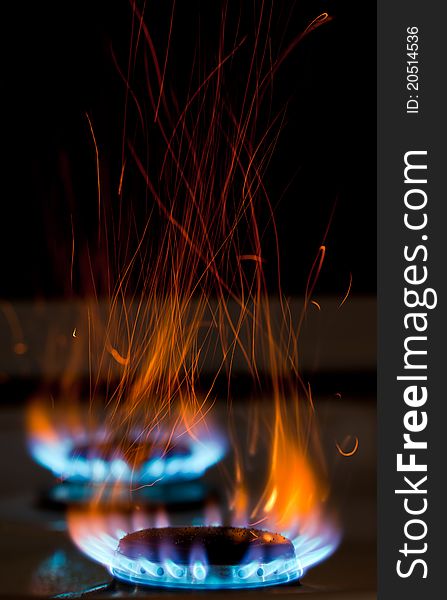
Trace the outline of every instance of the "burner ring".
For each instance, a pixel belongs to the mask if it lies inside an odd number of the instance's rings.
[[[189,437],[178,447],[173,447],[169,452],[150,455],[135,468],[116,450],[107,447],[107,452],[96,451],[102,446],[92,443],[91,448],[83,441],[77,441],[69,438],[57,441],[39,440],[31,440],[31,452],[36,461],[48,468],[58,477],[74,483],[126,483],[151,484],[156,481],[161,484],[198,479],[209,468],[221,460],[225,453],[225,445],[218,435],[215,439],[207,438],[198,441]]]
[[[229,527],[169,527],[147,529],[126,535],[121,539],[110,569],[112,574],[117,578],[132,584],[161,587],[201,589],[212,588],[245,588],[275,585],[298,579],[302,574],[292,541],[281,535],[257,529]]]

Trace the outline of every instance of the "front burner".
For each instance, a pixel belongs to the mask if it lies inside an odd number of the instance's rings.
[[[274,585],[298,579],[302,574],[292,542],[282,535],[252,528],[222,527],[173,527],[144,529],[127,535],[121,539],[110,568],[112,574],[119,579],[132,584],[161,587],[206,589],[211,588],[247,588]]]

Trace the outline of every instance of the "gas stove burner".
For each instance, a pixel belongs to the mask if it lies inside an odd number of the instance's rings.
[[[150,485],[155,482],[163,484],[200,478],[208,468],[219,462],[225,453],[225,444],[217,433],[214,437],[209,436],[199,439],[189,436],[183,436],[182,442],[166,447],[161,445],[138,443],[129,444],[133,452],[124,454],[119,451],[120,444],[98,442],[88,443],[72,439],[68,437],[55,440],[35,439],[31,440],[31,452],[36,461],[48,468],[58,477],[73,483],[131,483],[135,485]]]
[[[139,585],[176,588],[205,589],[216,588],[249,588],[276,585],[298,579],[302,574],[293,543],[282,535],[258,529],[216,526],[217,527],[173,527],[144,529],[124,536],[120,541],[110,570],[115,577],[126,582]]]
[[[81,470],[85,468],[85,478],[91,482],[108,480],[115,481],[128,481],[132,479],[142,483],[148,483],[157,479],[164,480],[190,478],[185,474],[180,473],[178,467],[189,460],[193,454],[194,449],[186,444],[171,445],[166,447],[161,445],[146,443],[132,443],[129,450],[121,457],[118,449],[121,443],[112,440],[108,443],[103,443],[91,445],[86,443],[73,446],[66,459],[73,467],[73,475],[68,479],[75,480],[82,478]]]
[[[209,516],[201,526],[181,527],[167,527],[137,511],[127,515],[112,513],[108,514],[71,511],[68,521],[71,537],[80,550],[91,559],[104,565],[117,580],[138,586],[203,589],[260,587],[285,583],[299,579],[311,568],[332,554],[340,542],[340,533],[334,522],[316,513],[304,519],[292,529],[284,530],[280,534],[248,527],[228,527],[217,524],[210,526]]]

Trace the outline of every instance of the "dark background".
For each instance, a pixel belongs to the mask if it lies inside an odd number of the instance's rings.
[[[3,113],[5,160],[2,193],[0,296],[6,298],[60,297],[66,293],[71,239],[70,215],[75,209],[86,230],[95,225],[93,216],[81,208],[96,205],[95,157],[85,113],[91,116],[101,153],[113,189],[118,181],[122,137],[125,88],[112,59],[112,49],[118,63],[125,69],[129,48],[131,17],[130,4],[123,0],[68,1],[62,2],[21,3],[9,8],[3,20],[7,43],[3,72],[4,94],[7,108]],[[308,35],[281,67],[274,84],[274,111],[289,103],[282,134],[266,178],[271,197],[277,202],[277,222],[282,248],[283,287],[287,294],[303,294],[310,266],[321,243],[334,205],[336,209],[327,240],[327,256],[317,291],[343,297],[352,272],[354,294],[375,293],[375,144],[375,3],[362,4],[360,12],[357,2],[304,0],[295,3],[284,0],[276,3],[270,32],[273,50],[300,33],[320,12],[327,11],[334,19]],[[222,2],[178,1],[172,37],[173,83],[180,97],[191,68],[191,59],[198,43],[210,57],[215,52]],[[171,3],[149,2],[146,15],[155,41],[163,48],[167,35]],[[229,29],[238,21],[241,28],[253,29],[253,3],[229,2]],[[239,82],[235,81],[232,93],[237,94]],[[72,188],[67,191],[67,172]]]

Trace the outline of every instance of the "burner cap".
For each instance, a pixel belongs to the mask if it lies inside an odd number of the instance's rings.
[[[153,562],[162,562],[163,556],[169,553],[176,562],[183,565],[188,564],[195,549],[199,548],[206,557],[208,564],[226,566],[239,564],[243,562],[247,555],[258,553],[266,563],[279,558],[284,559],[295,558],[294,545],[285,537],[279,534],[257,529],[219,526],[221,527],[180,527],[150,528],[129,534],[120,540],[118,552],[129,558],[136,559],[141,557]]]
[[[119,579],[131,584],[187,589],[250,588],[274,585],[298,579],[303,574],[292,542],[282,535],[252,528],[218,527],[181,527],[151,528],[128,534],[121,539],[110,566],[111,573]]]

